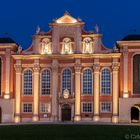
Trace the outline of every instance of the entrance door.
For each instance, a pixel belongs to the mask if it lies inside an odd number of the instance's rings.
[[[139,109],[136,107],[132,107],[131,110],[131,122],[139,122]]]
[[[62,121],[71,121],[71,106],[68,104],[64,104],[62,107]]]

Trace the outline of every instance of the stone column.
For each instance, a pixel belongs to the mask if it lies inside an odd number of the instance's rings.
[[[35,60],[34,62],[34,66],[33,71],[34,69],[33,78],[33,100],[34,98],[33,107],[33,119],[32,117],[33,121],[38,121],[39,119],[39,93],[40,85],[39,87],[40,80],[39,79],[40,71],[39,60]]]
[[[99,74],[100,66],[98,62],[96,64],[95,62],[93,66],[94,72],[94,87],[93,85],[94,91],[94,95],[93,93],[94,97],[94,113],[93,120],[95,121],[99,121],[100,117],[99,119],[99,97],[100,93],[98,92],[100,92],[99,87],[99,83],[100,85],[99,80],[100,72]]]
[[[6,79],[5,83],[6,81],[5,88],[5,93],[4,97],[5,99],[9,99],[10,97],[10,49],[6,49]]]
[[[74,121],[80,121],[81,119],[81,115],[80,106],[81,108],[80,104],[81,104],[80,100],[80,96],[81,90],[79,89],[81,89],[80,85],[81,81],[80,82],[81,75],[80,77],[81,71],[81,66],[80,62],[81,64],[80,59],[78,59],[76,60],[75,69],[75,112]]]
[[[16,75],[16,83],[14,84],[16,84],[15,99],[15,112],[14,121],[17,123],[19,123],[21,118],[20,117],[21,100],[21,84],[22,78],[21,80],[22,72],[21,74],[22,69],[21,64],[21,60],[16,60],[16,63],[14,67],[15,67]]]
[[[54,59],[52,63],[52,121],[57,121],[58,119],[58,114],[59,116],[58,111],[58,60]]]
[[[123,96],[124,98],[128,98],[129,97],[128,90],[128,49],[126,45],[123,49],[123,72],[124,78],[123,79],[124,87]]]
[[[113,72],[113,102],[112,100],[113,108],[113,112],[112,121],[113,123],[117,123],[118,121],[118,109],[119,103],[118,105],[119,91],[118,87],[119,89],[118,84],[118,75],[119,63],[117,62],[113,62],[112,66]]]

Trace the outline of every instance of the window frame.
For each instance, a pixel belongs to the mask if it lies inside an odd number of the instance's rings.
[[[103,67],[100,72],[100,90],[101,96],[111,96],[112,94],[112,72],[110,68],[111,67]],[[103,93],[102,90],[102,71],[106,69],[110,71],[110,93]]]
[[[86,114],[89,113],[93,113],[93,102],[81,102],[81,112]],[[89,112],[84,111],[84,104],[91,104],[91,112],[87,111]]]
[[[25,96],[33,96],[33,85],[34,81],[33,74],[33,70],[29,68],[25,69],[24,69],[22,73],[22,95]],[[32,78],[32,90],[31,94],[24,94],[24,74],[27,70],[28,72],[28,70],[32,72],[32,76],[31,74]]]
[[[103,113],[112,113],[112,102],[110,101],[104,101],[102,102],[100,102],[100,112]],[[110,111],[103,111],[102,108],[102,104],[105,103],[103,104],[107,103],[110,104]],[[105,107],[104,106],[104,108],[105,108]]]
[[[46,68],[45,68],[41,70],[40,75],[40,95],[43,96],[50,96],[51,94],[52,85],[51,80],[52,82],[52,78],[51,74],[52,74],[50,69]],[[50,94],[42,94],[42,72],[44,71],[49,71],[50,77]]]
[[[72,87],[73,81],[72,83],[73,74],[71,69],[69,68],[64,68],[61,73],[61,95],[63,95],[63,73],[65,70],[69,70],[71,74],[70,85],[70,89],[69,94],[72,95],[73,94],[72,91]],[[65,89],[64,88],[64,90],[65,90]],[[69,89],[68,88],[68,90],[69,90]]]
[[[41,102],[40,105],[40,113],[44,114],[48,114],[51,113],[51,103],[49,102]],[[48,110],[50,111],[46,112],[43,112],[42,109],[42,105],[46,105],[44,104],[48,105],[49,109]]]
[[[82,72],[82,73],[81,77],[82,75],[81,80],[82,84],[81,82],[82,87],[81,85],[82,89],[81,87],[82,95],[85,96],[92,96],[94,91],[94,85],[93,87],[94,82],[93,79],[94,81],[93,72],[91,68],[84,68]],[[84,71],[85,71],[88,70],[91,72],[91,93],[84,93]]]
[[[28,114],[29,113],[33,113],[33,103],[31,102],[23,102],[22,105],[22,113]],[[25,104],[30,105],[31,105],[32,109],[32,111],[30,112],[24,112],[24,106]]]

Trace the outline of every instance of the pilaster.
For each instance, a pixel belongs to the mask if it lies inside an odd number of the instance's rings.
[[[59,116],[58,111],[58,60],[54,59],[52,63],[52,121],[57,121],[58,119],[58,114]]]
[[[39,83],[40,80],[39,79],[40,68],[39,64],[39,60],[34,60],[34,66],[33,71],[34,69],[34,75],[33,73],[34,81],[33,79],[34,83],[34,84],[33,88],[34,86],[33,92],[34,90],[33,95],[34,100],[33,105],[33,119],[32,117],[33,121],[38,121],[39,119],[39,86],[40,88]]]
[[[80,82],[81,74],[81,64],[80,59],[78,59],[76,60],[75,69],[75,112],[74,121],[80,121],[81,119],[81,113],[80,109],[81,105],[80,107],[81,104],[80,99],[80,91],[81,93],[80,89],[80,85],[81,81]]]
[[[5,53],[6,57],[6,78],[5,83],[6,81],[5,86],[5,93],[4,98],[6,99],[10,99],[10,49],[6,49],[6,55]]]
[[[22,69],[21,64],[21,60],[16,60],[16,63],[14,67],[15,67],[16,75],[16,86],[15,101],[15,112],[14,121],[17,123],[21,122],[20,121],[20,114],[21,102],[20,104],[21,98],[21,80],[22,82],[21,78],[22,74],[21,73]]]
[[[100,68],[99,59],[95,59],[93,67],[94,71],[94,113],[93,120],[97,122],[97,120],[98,122],[100,118],[99,115],[99,78],[100,74],[99,71],[100,73]]]
[[[124,82],[123,86],[124,84],[123,98],[128,98],[129,97],[128,90],[128,49],[126,45],[123,49],[123,73],[124,77],[123,78],[123,84]]]
[[[114,61],[112,65],[113,73],[113,102],[112,100],[113,104],[113,112],[112,121],[113,123],[117,123],[118,121],[118,101],[119,95],[119,91],[118,87],[119,89],[118,84],[118,74],[119,66],[119,62],[115,61]]]

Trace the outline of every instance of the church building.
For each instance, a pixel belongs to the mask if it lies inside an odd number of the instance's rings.
[[[67,121],[78,122],[107,122],[118,123],[125,122],[129,123],[134,122],[140,122],[140,35],[129,35],[120,41],[116,41],[116,47],[109,49],[104,46],[102,42],[102,36],[99,32],[98,26],[95,27],[95,31],[88,32],[83,29],[85,24],[81,19],[72,17],[69,13],[65,12],[63,17],[53,20],[53,22],[49,24],[51,30],[47,32],[42,32],[38,26],[36,32],[32,39],[32,44],[28,49],[24,50],[15,41],[8,37],[0,38],[0,122],[3,123],[38,122],[63,122]]]

